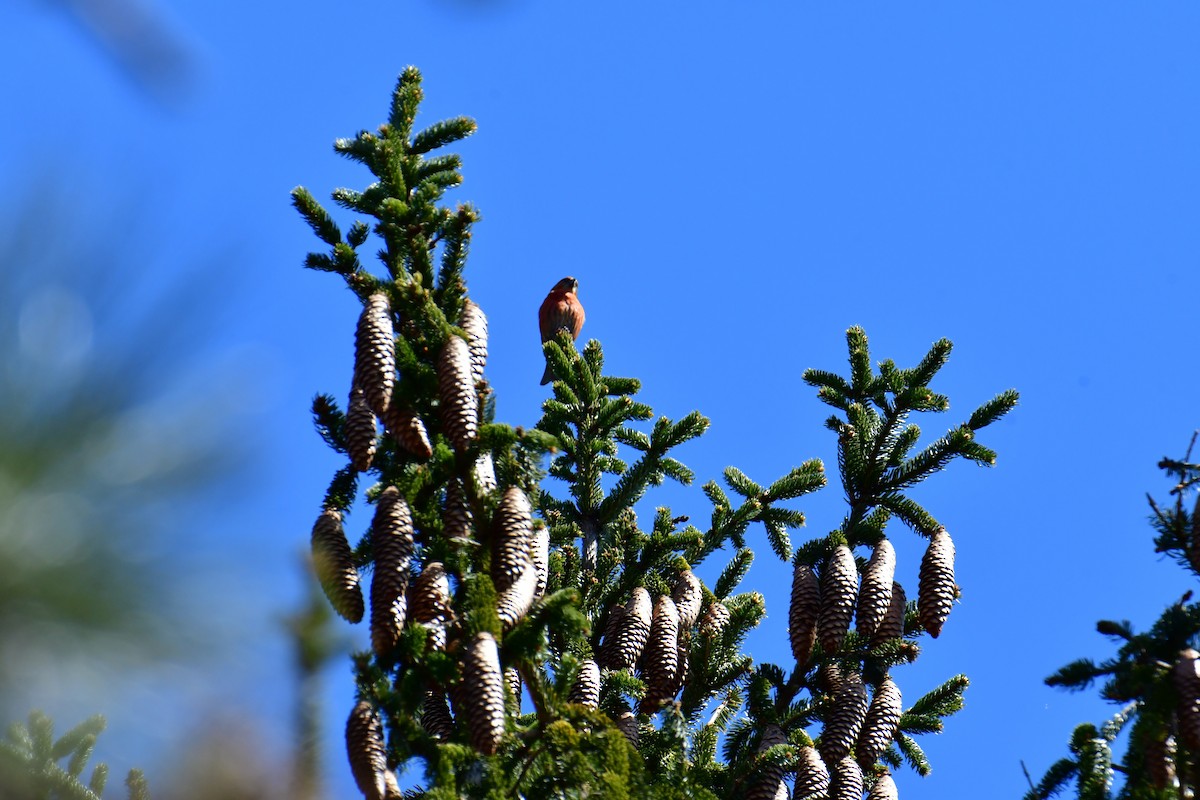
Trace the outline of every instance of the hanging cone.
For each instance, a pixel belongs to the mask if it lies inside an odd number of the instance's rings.
[[[745,796],[747,800],[776,800],[782,790],[782,797],[786,800],[787,790],[784,781],[786,771],[784,767],[770,763],[764,763],[757,768],[757,775]],[[757,751],[760,755],[774,746],[788,743],[786,737],[778,725],[771,724],[765,728]]]
[[[535,569],[529,563],[514,584],[501,593],[497,601],[497,612],[503,628],[506,632],[510,629],[527,614],[533,603],[535,596],[537,578]]]
[[[504,669],[503,674],[506,687],[508,691],[508,695],[515,709],[519,710],[521,704],[522,686],[522,681],[520,673],[517,668],[511,666]]]
[[[839,692],[845,680],[841,669],[837,663],[831,661],[823,663],[819,666],[815,676],[816,687],[826,694],[835,695]]]
[[[887,539],[882,539],[875,547],[871,558],[864,571],[857,604],[856,628],[859,633],[865,636],[872,636],[890,608],[896,561],[894,548]]]
[[[690,635],[681,630],[678,648],[676,676],[674,681],[669,691],[669,697],[674,698],[685,685],[689,672],[689,651]]]
[[[798,754],[794,796],[795,800],[816,800],[827,797],[830,783],[830,775],[824,762],[815,748],[810,746],[800,747]]]
[[[354,383],[361,387],[372,411],[379,417],[384,417],[390,403],[395,375],[394,331],[389,303],[386,293],[378,292],[369,297],[358,320],[355,343]]]
[[[898,800],[898,794],[896,786],[889,772],[885,770],[876,780],[867,796],[867,800]]]
[[[368,800],[386,800],[390,797],[399,797],[398,790],[394,795],[391,790],[396,780],[387,767],[387,760],[381,725],[371,705],[365,701],[360,701],[353,709],[347,721],[345,734],[349,764],[358,788]]]
[[[730,613],[727,607],[718,599],[714,598],[711,602],[700,624],[700,636],[712,639],[720,638],[730,619]]]
[[[632,670],[640,658],[650,636],[653,612],[653,608],[648,591],[642,587],[636,587],[622,614],[621,626],[617,633],[612,650],[608,654],[610,659],[609,668],[616,670]]]
[[[532,524],[530,503],[524,492],[516,486],[510,486],[505,492],[493,519],[493,533],[492,576],[497,592],[503,593],[514,584],[525,570],[531,566]]]
[[[352,388],[345,420],[345,436],[347,448],[354,469],[360,472],[364,472],[370,469],[376,449],[376,438],[377,434],[375,418],[367,402],[365,394],[356,383]]]
[[[477,634],[463,654],[463,677],[460,695],[471,743],[477,750],[486,755],[493,755],[498,748],[505,729],[504,679],[501,671],[497,644],[491,633],[485,631]]]
[[[1190,565],[1194,571],[1200,572],[1200,496],[1198,496],[1192,514],[1188,534],[1186,538],[1186,554]]]
[[[463,306],[459,324],[467,334],[473,382],[478,383],[482,380],[488,352],[488,325],[486,317],[480,307],[471,301],[465,300]]]
[[[444,535],[451,540],[470,540],[472,536],[472,515],[464,492],[458,478],[451,478],[447,484],[444,510],[442,515]]]
[[[581,704],[593,709],[597,707],[599,702],[601,686],[601,677],[599,668],[595,660],[587,659],[582,662],[578,673],[569,694],[569,702]]]
[[[682,630],[690,630],[696,623],[699,617],[703,599],[702,587],[700,581],[689,568],[678,572],[672,591],[672,597],[678,611]]]
[[[639,707],[641,713],[653,713],[664,703],[672,699],[678,669],[679,639],[679,616],[673,600],[662,594],[655,603],[649,635],[644,652],[644,659],[647,691]]]
[[[432,455],[432,448],[425,425],[411,409],[400,407],[394,401],[388,408],[383,420],[386,429],[391,436],[404,450],[422,459],[429,459]]]
[[[1178,719],[1178,733],[1183,742],[1189,749],[1196,750],[1200,749],[1200,660],[1200,653],[1190,647],[1181,651],[1178,659],[1171,672],[1171,679],[1177,694],[1176,714]]]
[[[847,756],[836,763],[832,773],[830,800],[861,800],[864,788],[864,781],[862,772],[855,760]]]
[[[623,704],[623,708],[618,713],[614,721],[617,727],[624,735],[631,745],[637,747],[639,736],[639,730],[636,716],[627,704]]]
[[[544,596],[547,588],[549,561],[550,531],[544,526],[536,529],[533,534],[532,553],[531,553],[536,576],[535,598],[539,599]]]
[[[617,647],[616,643],[622,625],[625,612],[624,606],[617,604],[610,607],[598,655],[598,662],[601,666],[611,669],[617,669],[613,664],[619,663],[620,659],[617,655]]]
[[[431,735],[442,740],[448,739],[453,735],[454,723],[444,692],[428,691],[422,704],[421,725]]]
[[[958,592],[954,577],[954,561],[955,549],[952,541],[945,529],[940,529],[932,538],[922,561],[919,574],[918,613],[923,627],[935,639],[939,636]]]
[[[375,567],[371,585],[371,636],[373,649],[379,659],[388,657],[397,644],[407,616],[407,601],[406,594],[414,548],[412,522],[408,506],[395,486],[388,486],[379,494],[376,510],[371,527],[371,538],[375,561]]]
[[[859,764],[865,769],[870,768],[894,740],[898,727],[902,711],[902,702],[901,693],[897,685],[888,676],[878,687],[871,702],[857,742],[856,754]]]
[[[478,400],[472,376],[469,346],[461,337],[451,335],[441,351],[438,362],[438,380],[444,430],[448,439],[456,451],[462,452],[467,450],[477,435],[478,417]]]
[[[819,582],[815,573],[809,565],[798,563],[794,564],[788,622],[788,631],[793,655],[799,668],[804,669],[808,664],[816,637],[817,623],[821,608],[821,598]]]
[[[1169,736],[1165,740],[1161,740],[1156,737],[1151,737],[1144,743],[1143,754],[1147,775],[1152,785],[1160,790],[1174,785],[1176,773],[1175,766],[1176,748],[1174,738]]]
[[[328,508],[318,518],[311,533],[311,545],[314,569],[324,592],[337,613],[352,623],[361,621],[364,611],[364,602],[359,583],[359,576],[353,561],[352,553],[342,528],[340,512]]]
[[[819,739],[818,745],[823,759],[826,763],[837,763],[851,753],[857,740],[868,710],[868,699],[866,689],[858,673],[850,672],[843,677],[842,684],[834,698],[832,710],[828,715],[826,724]]]
[[[443,565],[439,562],[429,562],[409,589],[409,609],[414,621],[423,626],[429,631],[428,646],[433,651],[445,651],[447,644],[447,632],[446,625],[453,615],[449,590],[449,581]]]
[[[497,488],[497,481],[494,467],[494,463],[491,453],[482,453],[477,458],[474,466],[473,475],[478,494],[489,494]]]
[[[893,581],[888,611],[880,621],[871,638],[871,644],[874,646],[890,639],[901,638],[904,634],[904,626],[907,603],[906,593],[899,583]]]
[[[822,572],[820,591],[821,595],[821,611],[818,624],[819,637],[825,653],[834,653],[840,651],[853,614],[858,591],[858,571],[852,552],[846,545],[840,545],[829,555]]]

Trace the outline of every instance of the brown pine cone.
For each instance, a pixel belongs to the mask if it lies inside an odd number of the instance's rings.
[[[1175,767],[1176,748],[1174,738],[1167,735],[1165,741],[1153,736],[1147,739],[1143,747],[1143,756],[1147,774],[1152,785],[1159,790],[1174,785],[1176,772]]]
[[[462,309],[459,324],[467,334],[473,380],[476,384],[482,381],[488,353],[488,325],[486,317],[478,305],[469,300],[465,300]]]
[[[898,794],[896,786],[889,772],[885,770],[876,780],[867,796],[867,800],[898,800]]]
[[[473,524],[471,511],[461,484],[457,478],[451,478],[447,484],[445,502],[442,518],[444,535],[451,540],[470,540],[472,536]]]
[[[842,683],[833,699],[833,704],[818,744],[823,760],[828,764],[832,763],[836,764],[851,753],[857,740],[868,710],[868,695],[860,676],[853,671],[843,675]]]
[[[797,769],[794,796],[795,800],[815,800],[827,798],[830,782],[830,776],[827,768],[816,749],[810,746],[800,747],[798,752]]]
[[[785,768],[776,764],[766,763],[759,766],[757,770],[757,776],[745,796],[747,800],[774,800],[781,796],[786,800],[787,796],[787,790],[784,780],[786,773]],[[787,740],[783,732],[777,725],[772,724],[767,726],[763,733],[758,749],[758,754],[764,753],[772,747],[777,745],[786,744]]]
[[[857,742],[856,754],[859,764],[865,769],[870,768],[894,740],[902,712],[902,702],[901,693],[897,685],[888,676],[878,687],[871,702]]]
[[[826,694],[835,695],[840,691],[844,681],[842,670],[836,662],[830,661],[821,664],[818,668],[815,677],[816,688]]]
[[[465,714],[470,740],[473,746],[485,755],[493,755],[497,750],[505,730],[505,690],[496,641],[490,632],[478,632],[463,654],[463,681],[458,695],[463,706],[459,715]]]
[[[368,800],[385,800],[392,796],[390,790],[396,781],[388,769],[382,727],[374,710],[367,701],[360,701],[353,709],[347,721],[345,734],[349,764],[358,788]]]
[[[526,569],[531,567],[532,525],[531,508],[528,498],[522,490],[515,486],[510,486],[506,490],[495,513],[492,528],[493,549],[492,558],[492,576],[497,592],[502,593],[512,586]]]
[[[639,736],[639,728],[636,716],[632,710],[625,704],[623,709],[619,711],[614,721],[617,727],[624,735],[631,745],[637,747]]]
[[[682,630],[690,630],[696,623],[699,617],[703,599],[702,587],[700,581],[689,568],[678,572],[672,591],[672,597],[678,611]]]
[[[720,638],[730,619],[730,613],[727,607],[718,599],[714,598],[711,602],[700,624],[700,632],[701,636],[712,639]]]
[[[669,596],[661,595],[654,605],[650,632],[643,655],[647,689],[639,707],[641,713],[652,713],[674,697],[672,690],[675,686],[678,667],[680,619],[675,604]]]
[[[347,448],[354,469],[360,472],[364,472],[370,469],[376,449],[376,438],[377,434],[375,418],[367,402],[365,392],[356,384],[352,387],[345,420],[345,436]]]
[[[454,731],[454,722],[444,692],[427,691],[422,707],[421,723],[426,732],[438,739],[445,740],[450,738]]]
[[[384,417],[389,406],[395,378],[395,347],[393,323],[387,294],[377,292],[369,297],[358,320],[355,343],[354,383],[361,387],[372,411],[379,417]]]
[[[871,638],[871,644],[874,646],[890,639],[901,638],[904,634],[904,626],[907,603],[906,593],[899,583],[893,582],[888,611],[880,621]]]
[[[439,356],[438,365],[439,396],[441,401],[442,419],[446,436],[456,451],[462,452],[468,449],[476,437],[478,425],[478,399],[472,375],[469,346],[461,337],[450,335]]]
[[[573,684],[568,698],[570,702],[581,704],[593,709],[597,707],[599,702],[601,686],[601,677],[599,668],[595,660],[587,659],[581,663],[579,671]]]
[[[447,643],[447,624],[453,615],[449,590],[449,579],[441,562],[429,562],[409,588],[409,607],[413,620],[429,630],[428,646],[431,650],[445,651]]]
[[[537,576],[533,565],[529,564],[514,583],[499,595],[497,602],[497,612],[505,632],[509,630],[527,614],[535,599]]]
[[[411,454],[426,460],[432,456],[432,448],[425,425],[419,417],[410,409],[398,406],[396,402],[391,402],[383,419],[386,430],[399,445]]]
[[[835,764],[832,774],[830,800],[861,800],[864,788],[864,778],[860,768],[853,758],[846,756]]]
[[[923,627],[936,639],[941,633],[944,623],[948,617],[957,593],[954,574],[954,563],[955,549],[952,541],[945,529],[940,529],[932,538],[922,561],[919,574],[918,613]]]
[[[810,566],[798,562],[794,565],[788,621],[788,631],[793,655],[796,660],[798,668],[804,669],[808,664],[816,638],[817,623],[821,609],[820,586],[816,575]]]
[[[653,609],[649,593],[644,587],[636,587],[633,592],[623,611],[620,626],[611,648],[606,653],[609,659],[608,668],[616,670],[632,670],[640,658],[650,636],[653,613]]]
[[[623,605],[615,604],[610,607],[598,653],[598,662],[601,666],[612,669],[617,668],[612,665],[620,660],[616,655],[616,643],[623,621],[625,610]]]
[[[670,698],[674,698],[685,685],[689,671],[689,652],[690,634],[681,630],[678,648],[677,665],[675,680],[672,685],[669,691]]]
[[[514,708],[519,710],[521,704],[522,686],[522,679],[519,670],[515,667],[506,667],[503,672],[504,680],[508,691],[509,697],[514,705]]]
[[[827,559],[821,576],[821,611],[818,623],[819,639],[826,654],[839,652],[853,615],[858,592],[858,571],[852,552],[846,545],[838,545]]]
[[[856,624],[857,631],[864,636],[872,636],[890,608],[896,561],[894,548],[887,539],[882,539],[875,547],[871,558],[865,568],[858,598]]]
[[[535,598],[539,599],[544,596],[547,588],[549,561],[550,531],[545,527],[539,527],[533,534],[532,550],[531,554],[536,577]]]
[[[364,602],[352,554],[341,524],[341,514],[337,510],[327,509],[318,518],[311,533],[311,545],[314,569],[324,592],[337,613],[352,623],[361,621],[364,611]]]
[[[412,521],[408,506],[396,486],[388,486],[379,495],[371,529],[371,538],[375,561],[375,567],[371,587],[371,629],[372,647],[379,659],[387,657],[397,644],[407,616],[407,600],[406,595],[414,549]]]
[[[1178,733],[1184,744],[1192,750],[1200,749],[1200,653],[1190,647],[1180,652],[1179,657],[1171,672],[1171,679],[1177,694],[1176,714],[1178,719]]]
[[[491,453],[481,453],[476,460],[472,474],[479,494],[489,494],[497,488],[497,481],[494,467],[494,463]]]

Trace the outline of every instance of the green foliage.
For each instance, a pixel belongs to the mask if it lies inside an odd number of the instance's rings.
[[[0,743],[0,796],[18,798],[55,798],[59,800],[101,800],[109,771],[104,763],[95,764],[85,784],[84,775],[99,735],[105,728],[105,719],[99,715],[89,718],[55,740],[53,733],[53,721],[40,711],[32,711],[26,723],[14,722],[8,728],[6,736]],[[145,778],[139,770],[131,770],[126,781],[130,800],[146,800],[149,796]],[[60,762],[65,759],[67,763],[65,767]]]

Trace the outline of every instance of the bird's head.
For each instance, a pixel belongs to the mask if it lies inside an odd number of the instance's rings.
[[[578,293],[578,281],[573,277],[565,277],[557,282],[553,288],[553,291],[560,292],[565,292]]]

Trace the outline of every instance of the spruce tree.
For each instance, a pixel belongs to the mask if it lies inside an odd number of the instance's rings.
[[[1121,708],[1098,728],[1087,722],[1076,727],[1069,741],[1070,754],[1055,762],[1025,796],[1026,800],[1044,800],[1072,787],[1080,800],[1175,800],[1194,797],[1200,781],[1200,652],[1200,602],[1190,602],[1194,591],[1188,590],[1165,610],[1149,629],[1138,634],[1130,621],[1100,620],[1096,630],[1119,646],[1115,655],[1099,662],[1084,657],[1066,665],[1045,680],[1048,685],[1081,692],[1101,680],[1100,697]],[[1169,502],[1161,503],[1148,494],[1156,553],[1166,553],[1193,576],[1200,576],[1200,462],[1191,462],[1195,435],[1182,459],[1163,458],[1158,465],[1172,483]],[[1118,737],[1125,734],[1122,760],[1114,757]]]
[[[345,726],[348,755],[357,784],[367,798],[400,797],[398,776],[414,760],[424,768],[420,797],[783,798],[802,798],[895,796],[889,771],[906,763],[923,775],[930,767],[915,737],[942,729],[942,719],[960,709],[967,677],[955,676],[906,707],[892,669],[917,659],[921,635],[939,636],[956,599],[953,540],[936,518],[910,495],[911,488],[958,457],[990,466],[996,456],[974,436],[1016,405],[1016,392],[1005,392],[920,449],[916,413],[946,411],[949,399],[928,387],[952,349],[943,339],[912,369],[872,361],[863,330],[848,330],[850,376],[810,369],[803,377],[836,412],[826,424],[837,437],[838,470],[849,508],[840,524],[824,536],[793,546],[791,535],[806,519],[789,503],[826,485],[825,467],[816,458],[763,485],[732,466],[703,489],[713,508],[704,526],[661,506],[644,522],[634,510],[651,489],[669,480],[689,484],[694,474],[671,453],[704,433],[710,422],[697,411],[671,421],[637,398],[641,382],[605,373],[601,343],[588,341],[579,352],[565,331],[543,345],[554,381],[538,425],[528,430],[498,423],[487,375],[487,318],[469,298],[464,272],[476,209],[439,204],[446,190],[461,183],[459,156],[433,152],[474,132],[474,122],[461,117],[414,129],[422,89],[419,72],[410,66],[399,78],[386,124],[335,143],[335,151],[369,168],[375,180],[362,191],[334,190],[336,204],[362,217],[344,231],[305,188],[293,190],[293,203],[328,249],[308,254],[307,267],[338,274],[364,305],[356,330],[354,378],[342,396],[318,395],[312,408],[319,433],[348,463],[333,476],[311,534],[316,571],[332,607],[349,621],[369,624],[372,648],[353,657],[358,698]],[[756,663],[742,650],[747,635],[766,615],[762,594],[741,587],[754,558],[749,538],[762,536],[775,557],[792,562],[795,576],[787,623],[795,664]],[[916,565],[898,565],[885,531],[894,519],[930,543],[908,593],[899,579],[917,572]],[[377,508],[369,525],[352,524],[348,512],[361,493]],[[359,253],[374,233],[382,273],[364,266]],[[715,557],[725,564],[710,587],[697,576],[696,568]]]

